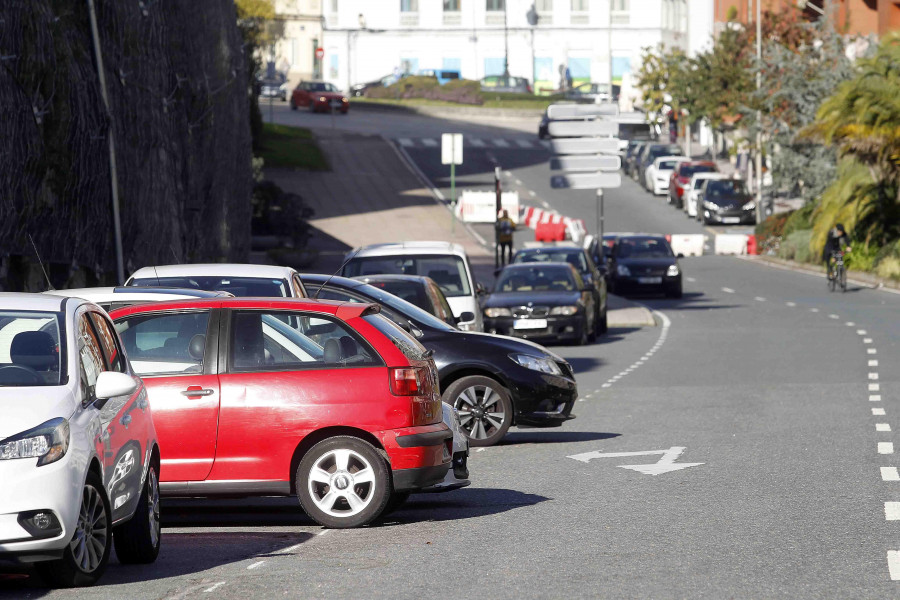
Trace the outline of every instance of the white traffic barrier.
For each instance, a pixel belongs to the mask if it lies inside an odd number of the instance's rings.
[[[566,231],[566,237],[576,242],[581,241],[586,233],[585,222],[581,219],[575,219],[561,215],[555,212],[549,211],[534,207],[529,207],[523,206],[520,210],[518,223],[534,230],[540,223],[564,224]]]
[[[721,254],[734,255],[743,255],[747,253],[748,236],[745,234],[716,234],[715,239],[714,248],[717,255]]]
[[[496,194],[492,191],[482,191],[466,190],[461,193],[456,206],[456,215],[465,223],[494,223],[497,217],[495,213],[496,203]],[[501,208],[507,210],[512,217],[518,215],[520,210],[518,193],[514,191],[501,193]]]
[[[670,244],[675,255],[691,256],[702,256],[703,254],[706,237],[704,234],[672,234]]]

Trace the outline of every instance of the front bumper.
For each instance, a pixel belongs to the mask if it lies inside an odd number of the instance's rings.
[[[584,325],[584,317],[581,313],[569,316],[550,316],[540,319],[518,319],[514,317],[504,317],[484,318],[484,328],[486,332],[531,340],[558,341],[577,340],[581,338]],[[530,321],[546,321],[546,327],[530,328],[515,327],[515,321],[525,322]]]
[[[331,110],[343,112],[347,112],[349,108],[349,102],[341,102],[335,101],[334,105],[331,104],[332,100],[321,101],[317,99],[313,103],[313,109],[316,111],[329,111]]]
[[[733,209],[729,209],[718,211],[713,211],[704,207],[704,216],[708,222],[720,224],[755,224],[756,220],[756,215],[755,210]]]
[[[653,189],[654,195],[664,195],[668,194],[669,186],[668,178],[665,180],[654,180],[653,185]]]
[[[515,377],[510,377],[508,388],[511,394],[515,409],[514,424],[538,427],[555,427],[575,417],[571,412],[578,395],[577,386],[569,367],[564,368],[565,376],[559,376],[532,370],[514,364]]]
[[[72,536],[80,507],[85,465],[75,459],[76,450],[71,445],[65,457],[54,463],[40,467],[36,467],[37,459],[21,459],[0,461],[0,481],[8,483],[0,488],[0,560],[13,560],[19,562],[32,562],[58,558]],[[32,534],[19,523],[19,514],[38,510],[53,513],[60,526],[45,537]]]

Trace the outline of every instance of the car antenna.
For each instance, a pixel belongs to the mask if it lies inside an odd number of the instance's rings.
[[[158,274],[157,268],[154,264],[153,268],[155,276],[157,283],[157,287],[162,287],[161,284]]]
[[[33,248],[38,261],[47,282],[50,291],[56,290],[53,286],[45,268],[36,246],[30,233],[27,234]]]
[[[362,247],[360,246],[355,249],[351,254],[339,267],[336,271],[325,280],[319,288],[314,295],[312,299],[317,300],[319,294],[328,282],[338,274],[350,261],[358,254]]]

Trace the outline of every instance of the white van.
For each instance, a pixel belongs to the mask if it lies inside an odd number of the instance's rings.
[[[358,248],[346,255],[341,275],[347,277],[387,274],[399,274],[427,276],[433,279],[443,291],[455,316],[459,319],[458,328],[467,331],[483,331],[483,321],[477,298],[477,289],[466,253],[461,245],[448,242],[416,241],[412,242],[376,244]]]

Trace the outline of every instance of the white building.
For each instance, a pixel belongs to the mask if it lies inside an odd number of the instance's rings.
[[[342,89],[388,75],[397,69],[412,72],[422,69],[448,69],[460,71],[462,78],[478,80],[488,75],[503,74],[507,55],[509,74],[529,79],[537,92],[558,89],[566,66],[575,84],[588,81],[620,83],[639,68],[642,49],[662,43],[696,51],[712,34],[712,21],[704,16],[690,17],[688,7],[712,14],[712,0],[323,0],[323,44],[322,77]],[[688,39],[692,36],[699,40],[696,45]]]
[[[321,78],[321,61],[316,62],[315,51],[322,43],[322,7],[324,0],[274,0],[275,14],[274,26],[276,34],[276,41],[273,48],[274,56],[264,56],[264,60],[272,60],[277,70],[287,74],[291,88],[301,79]]]

